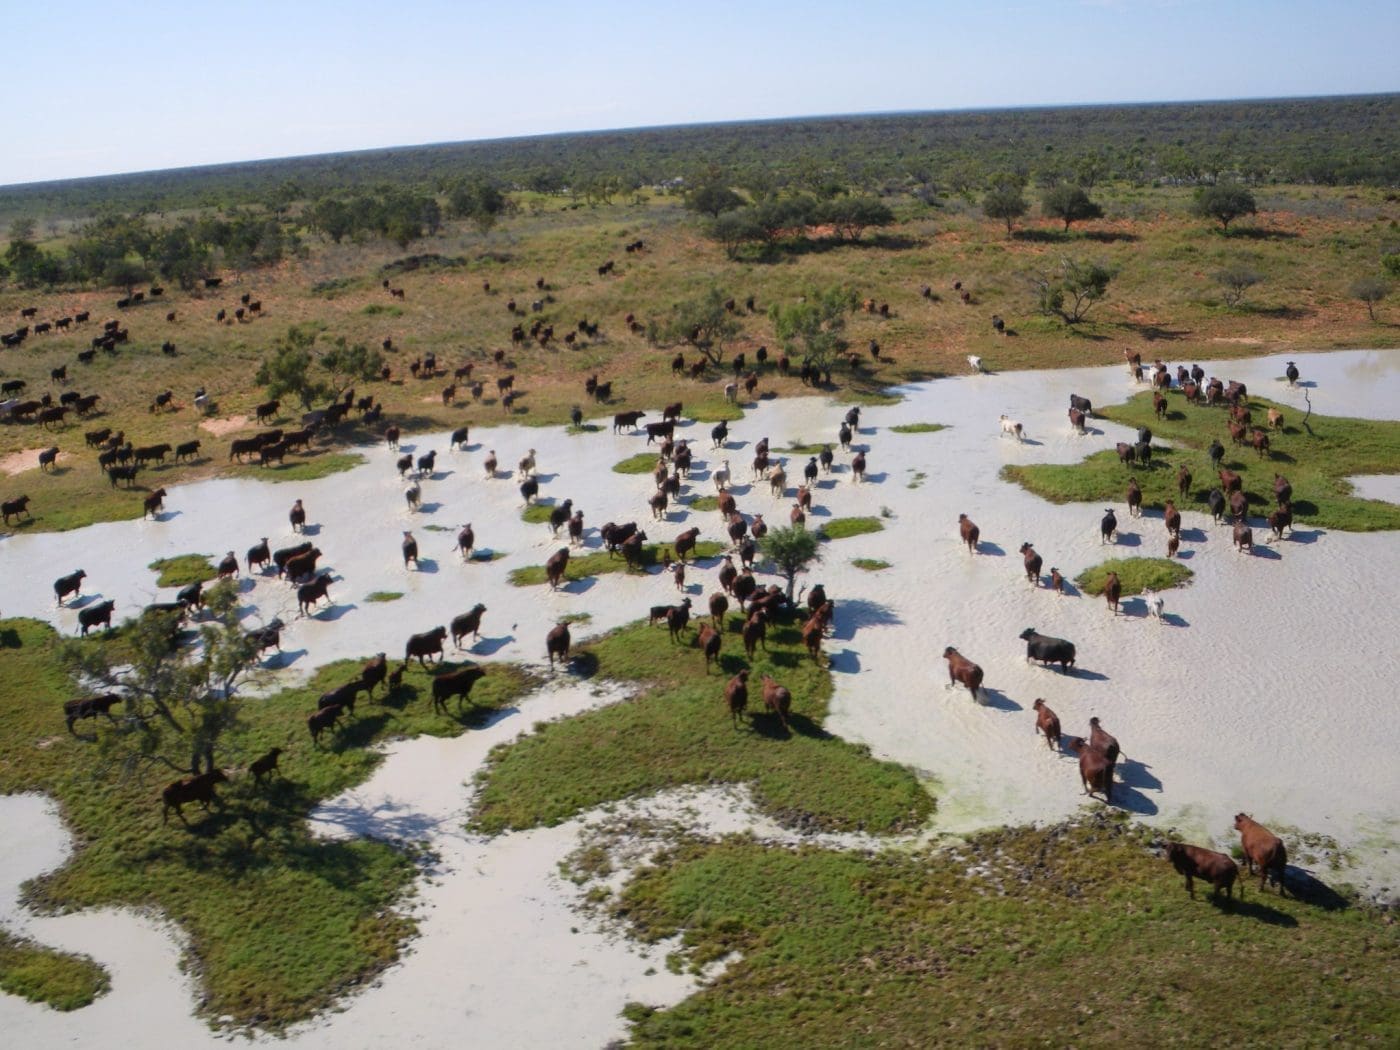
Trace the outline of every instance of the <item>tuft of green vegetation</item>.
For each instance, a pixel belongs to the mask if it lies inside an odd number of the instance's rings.
[[[366,457],[358,453],[333,452],[321,450],[310,453],[303,458],[288,461],[283,465],[249,471],[241,476],[280,482],[306,482],[350,470],[367,462]]]
[[[677,965],[694,971],[724,958],[727,966],[693,995],[668,1010],[630,1010],[631,1044],[647,1047],[932,1045],[1104,1045],[1130,1034],[1151,1046],[1180,1042],[1184,1017],[1213,1040],[1248,1044],[1262,1031],[1281,1031],[1299,1045],[1392,1043],[1400,1023],[1390,987],[1400,956],[1400,941],[1379,915],[1324,889],[1318,900],[1257,893],[1251,881],[1247,900],[1216,906],[1198,881],[1196,900],[1185,894],[1180,876],[1149,847],[1158,831],[1099,815],[1076,824],[986,831],[951,849],[888,850],[871,854],[807,847],[784,849],[738,837],[715,843],[682,841],[634,875],[608,906],[612,916],[648,944],[680,936]],[[1206,978],[1197,949],[1209,952],[1212,963]],[[800,893],[775,892],[775,887],[801,887]]]
[[[1125,404],[1100,410],[1103,417],[1134,428],[1149,426],[1155,438],[1173,445],[1170,449],[1154,443],[1151,467],[1121,465],[1113,450],[1101,451],[1077,463],[1003,466],[1001,476],[1052,502],[1124,503],[1128,477],[1137,477],[1146,508],[1161,508],[1169,497],[1177,501],[1178,510],[1206,511],[1206,496],[1220,483],[1204,450],[1217,438],[1226,448],[1223,466],[1240,474],[1249,505],[1261,513],[1274,508],[1273,481],[1275,472],[1286,476],[1293,487],[1293,511],[1298,525],[1357,532],[1400,529],[1400,505],[1355,497],[1348,476],[1400,472],[1400,422],[1368,420],[1312,415],[1303,428],[1301,412],[1257,397],[1248,400],[1254,426],[1266,428],[1269,408],[1283,412],[1283,427],[1269,431],[1270,451],[1263,459],[1248,447],[1233,446],[1226,425],[1226,409],[1188,404],[1179,390],[1169,393],[1167,419],[1156,420],[1150,392],[1139,393]],[[1184,464],[1193,476],[1187,499],[1178,496],[1177,471]]]
[[[419,735],[454,736],[466,731],[487,711],[518,702],[537,682],[525,670],[494,663],[472,692],[472,704],[434,715],[427,699],[431,675],[409,666],[399,691],[360,701],[355,714],[313,749],[304,722],[320,695],[358,672],[362,661],[348,659],[319,669],[306,683],[258,698],[255,715],[221,740],[220,765],[240,768],[275,745],[285,748],[280,775],[261,788],[235,768],[210,813],[186,806],[189,829],[173,816],[162,824],[159,791],[175,777],[168,768],[139,766],[130,776],[116,776],[102,738],[120,725],[85,723],[69,736],[54,714],[75,691],[58,660],[59,636],[45,623],[24,619],[0,620],[6,674],[1,680],[0,793],[39,791],[55,797],[79,846],[64,866],[35,884],[29,902],[42,911],[121,905],[158,909],[189,934],[191,968],[202,984],[202,1012],[211,1020],[228,1016],[233,1026],[257,1025],[275,1031],[324,1009],[395,960],[414,923],[400,910],[417,874],[413,856],[386,843],[359,839],[332,841],[312,837],[305,816],[320,802],[364,781],[382,760],[374,743]],[[86,639],[81,646],[122,646],[120,633],[109,639]]]
[[[33,1002],[43,1003],[59,1011],[70,1011],[87,1006],[110,989],[110,976],[107,971],[88,956],[64,953],[15,936],[0,928],[0,989]]]
[[[375,591],[366,596],[365,601],[375,603],[383,603],[392,602],[400,599],[404,596],[403,592],[391,591]]]
[[[368,317],[380,316],[396,318],[403,316],[403,309],[397,306],[373,303],[365,306],[361,312]]]
[[[851,517],[847,518],[834,518],[823,522],[817,531],[821,537],[830,540],[846,538],[883,531],[883,523],[877,517]]]
[[[816,456],[828,445],[804,443],[800,441],[793,441],[780,451],[785,454],[797,456]]]
[[[851,564],[856,567],[865,571],[874,572],[880,571],[891,567],[891,563],[881,559],[863,558],[852,559]]]
[[[634,455],[615,464],[611,469],[617,473],[631,475],[650,474],[655,467],[658,457],[656,453],[643,452]]]
[[[157,587],[183,587],[197,582],[201,583],[217,579],[217,568],[210,560],[209,556],[200,554],[188,554],[155,560],[147,567],[158,573]]]
[[[1093,595],[1102,595],[1108,572],[1118,573],[1122,594],[1126,596],[1137,595],[1147,589],[1162,591],[1185,585],[1193,576],[1193,571],[1180,561],[1162,558],[1134,557],[1108,560],[1085,570],[1075,578],[1075,582],[1086,592]]]
[[[586,612],[575,612],[567,613],[557,618],[557,621],[569,624],[585,624],[592,621],[592,613]]]
[[[627,571],[627,563],[621,555],[603,551],[581,556],[571,556],[565,574],[565,579],[571,581],[602,574]],[[544,565],[523,567],[512,570],[508,576],[508,582],[517,587],[531,586],[548,583]],[[664,549],[670,550],[670,544],[648,544],[643,546],[639,562],[643,571],[660,564],[660,552]],[[700,540],[696,543],[691,560],[715,558],[724,552],[726,546],[720,542]]]
[[[920,422],[916,423],[902,424],[892,426],[888,429],[893,433],[906,434],[917,434],[934,433],[947,428],[947,424]]]
[[[688,505],[690,510],[697,512],[710,512],[717,511],[719,506],[719,500],[717,496],[706,495],[692,498]]]
[[[473,824],[487,833],[556,824],[597,805],[684,784],[751,783],[758,806],[789,826],[887,833],[922,826],[934,804],[910,769],[871,758],[868,749],[830,736],[822,728],[831,694],[831,674],[805,654],[797,624],[772,624],[768,630],[768,652],[758,649],[752,662],[745,660],[738,633],[743,619],[732,614],[725,625],[719,672],[706,675],[694,628],[685,631],[681,645],[670,643],[664,628],[637,623],[615,631],[575,652],[579,664],[611,679],[640,684],[641,693],[618,703],[540,727],[536,733],[494,749],[480,775]],[[726,679],[745,667],[751,670],[749,711],[753,721],[735,728],[724,705],[723,692]],[[764,712],[760,693],[763,674],[771,675],[792,692],[791,735]]]
[[[521,513],[521,521],[530,524],[548,524],[551,512],[554,508],[552,503],[533,503],[526,506]]]

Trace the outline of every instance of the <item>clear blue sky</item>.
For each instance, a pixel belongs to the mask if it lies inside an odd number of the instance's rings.
[[[313,0],[115,4],[108,0],[8,0],[4,5],[6,99],[0,114],[0,184],[374,147],[604,128],[818,114],[1051,104],[1370,93],[1400,90],[1399,0],[1032,0],[1020,3],[940,0],[632,2],[628,0],[480,2]]]

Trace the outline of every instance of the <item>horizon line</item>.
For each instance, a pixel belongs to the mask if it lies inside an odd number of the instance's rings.
[[[216,169],[407,150],[526,141],[536,139],[632,133],[652,131],[856,118],[871,119],[898,117],[1068,109],[1101,109],[1185,105],[1221,105],[1235,103],[1300,102],[1351,99],[1380,99],[1400,96],[1400,91],[1335,94],[1241,96],[1229,98],[1128,99],[1109,102],[1063,102],[968,106],[937,109],[900,109],[798,114],[768,117],[746,117],[664,124],[645,124],[614,127],[434,141],[362,147],[305,154],[293,154],[220,161],[163,168],[136,169],[29,182],[0,184],[0,193],[101,180],[208,171]]]

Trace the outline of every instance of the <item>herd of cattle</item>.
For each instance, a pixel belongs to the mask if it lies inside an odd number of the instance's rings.
[[[753,573],[759,542],[768,531],[762,513],[742,514],[729,487],[731,468],[726,458],[710,471],[731,549],[718,560],[717,584],[707,603],[711,620],[695,624],[693,644],[703,653],[705,672],[718,665],[731,598],[742,613],[737,630],[749,661],[766,641],[767,624],[799,615],[803,642],[812,658],[820,663],[822,641],[834,624],[835,606],[818,584],[802,608],[777,586],[759,587]],[[486,670],[472,663],[441,670],[449,628],[440,626],[408,638],[402,663],[391,671],[382,652],[357,676],[324,694],[306,721],[314,747],[354,711],[356,698],[385,684],[390,692],[399,688],[411,660],[440,665],[431,682],[432,709],[448,714],[447,702],[456,697],[459,711]],[[653,521],[666,521],[670,504],[681,499],[696,461],[688,440],[674,437],[683,405],[666,405],[659,422],[642,423],[645,411],[618,412],[613,432],[644,430],[647,446],[658,446],[653,489],[646,501]],[[379,422],[382,407],[351,389],[288,433],[276,428],[231,442],[230,460],[254,457],[263,465],[280,462],[287,452],[307,448],[320,427],[337,423],[356,406],[368,424]],[[295,587],[301,616],[329,598],[330,572],[316,572],[320,549],[307,542],[272,552],[265,537],[246,552],[247,572],[274,572]],[[766,437],[755,444],[751,478],[767,484],[774,499],[792,499],[788,522],[804,528],[819,476],[834,470],[833,444],[826,444],[802,467],[802,483],[789,486],[784,460],[770,454]],[[1176,386],[1187,403],[1225,406],[1232,440],[1268,454],[1268,433],[1251,425],[1244,385],[1205,378],[1200,367],[1177,369]],[[84,435],[113,484],[133,484],[138,470],[173,455],[175,462],[199,455],[200,441],[132,448],[121,433],[103,429]],[[1078,759],[1083,789],[1110,802],[1120,745],[1091,717],[1089,737],[1072,736],[1065,745]],[[1191,890],[1194,876],[1230,893],[1239,870],[1229,856],[1175,843],[1167,854]],[[1281,886],[1286,854],[1278,838],[1241,813],[1236,819],[1251,872],[1256,863]],[[1253,549],[1239,474],[1219,468],[1221,486],[1206,501],[1217,522],[1230,507],[1238,549]],[[99,397],[62,396],[59,400],[0,404],[10,417],[56,426],[71,409],[82,417],[95,409]],[[162,791],[163,817],[196,800],[208,808],[226,774],[217,770],[175,781]],[[632,569],[641,567],[647,534],[634,522],[606,523],[596,531],[605,549]],[[1070,670],[1076,661],[1075,644],[1026,629],[1020,636],[1027,644],[1026,658]],[[396,462],[410,513],[420,508],[423,482],[434,477],[435,450]],[[851,456],[848,468],[853,484],[865,480],[868,449],[852,447],[861,411],[854,407],[839,425],[835,444]],[[552,504],[547,524],[554,536],[566,527],[572,548],[585,543],[584,513],[566,499]],[[984,676],[982,668],[949,645],[945,650],[950,688],[961,683],[977,700]],[[169,614],[174,625],[203,608],[202,584],[182,588],[176,602],[147,606],[142,615]],[[683,591],[688,555],[694,552],[700,528],[680,532],[664,555],[665,565]],[[70,732],[76,720],[111,714],[121,696],[108,694],[69,701],[63,711]],[[792,707],[791,691],[765,674],[760,695],[765,709],[787,730]],[[725,708],[737,728],[748,709],[749,669],[731,676],[722,688]],[[651,608],[650,621],[664,621],[674,643],[690,628],[691,599]],[[572,642],[567,621],[559,621],[547,634],[544,647],[552,669],[557,659],[567,665]],[[1123,464],[1150,467],[1152,433],[1144,426],[1135,443],[1120,443],[1116,449]],[[1275,474],[1276,512],[1268,520],[1277,537],[1291,525],[1291,485]],[[251,660],[280,645],[280,620],[246,633]],[[1040,698],[1035,700],[1036,729],[1055,750],[1062,742],[1059,719]],[[486,606],[479,604],[450,623],[453,645],[478,634]],[[111,626],[115,602],[108,600],[79,611],[80,631]],[[516,471],[525,504],[538,498],[539,482],[533,448]],[[1158,417],[1164,417],[1172,372],[1159,360],[1150,373]],[[551,589],[565,581],[571,547],[563,547],[548,558],[544,572]],[[1083,434],[1094,409],[1087,399],[1070,395],[1070,427]],[[727,396],[735,397],[740,381],[751,395],[757,377],[737,354]],[[1027,580],[1039,587],[1043,560],[1028,541],[1020,547]],[[56,601],[80,592],[85,573],[80,569],[54,582]],[[981,531],[965,513],[958,517],[960,541],[976,555]],[[1178,553],[1181,513],[1167,501],[1168,557]],[[258,781],[276,770],[282,750],[276,747],[248,767]],[[409,530],[400,541],[405,568],[417,568],[417,543]],[[476,540],[470,523],[458,532],[457,548],[470,561]],[[258,424],[275,422],[282,406],[272,399],[254,410]],[[1109,508],[1099,524],[1102,543],[1116,539],[1117,515]],[[112,352],[126,331],[109,321],[99,346]],[[1128,515],[1140,514],[1142,498],[1135,476],[1128,479]],[[1116,615],[1122,584],[1110,573],[1103,592]],[[722,455],[730,437],[727,423],[711,430],[711,448]],[[28,514],[28,498],[4,501],[4,520]],[[168,493],[161,487],[144,498],[146,514],[158,514]],[[430,355],[413,363],[414,376],[437,376],[437,361]],[[220,579],[240,573],[238,558],[230,551],[217,567]],[[1001,434],[1024,440],[1025,427],[1002,415]],[[611,387],[590,376],[584,392],[604,401]],[[294,532],[304,527],[307,512],[298,499],[289,516]],[[1177,481],[1183,503],[1190,492],[1191,474],[1182,464]],[[496,381],[503,401],[513,395],[513,375]],[[400,428],[390,425],[382,430],[388,446],[396,451]],[[152,413],[172,406],[168,390],[151,401]],[[494,450],[484,462],[487,479],[499,478]],[[256,314],[262,304],[247,300],[234,321]],[[467,427],[452,434],[451,449],[466,448]],[[1148,592],[1148,609],[1160,619],[1163,599]],[[1135,378],[1143,378],[1141,359],[1124,351]],[[1063,577],[1051,566],[1048,587],[1062,593]],[[1208,453],[1218,469],[1224,449],[1217,441]],[[8,381],[4,394],[23,394],[23,381]],[[59,329],[88,319],[80,314],[53,323]],[[40,466],[52,467],[58,449],[45,450]],[[66,383],[66,366],[53,372],[54,382]],[[1282,417],[1270,412],[1269,428],[1281,427]],[[30,332],[4,337],[18,345]],[[453,378],[470,380],[470,364]],[[1295,383],[1298,370],[1289,362],[1288,380]],[[688,370],[678,354],[672,370]],[[442,395],[450,404],[455,384]]]

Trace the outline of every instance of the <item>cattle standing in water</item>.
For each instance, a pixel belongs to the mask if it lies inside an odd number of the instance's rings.
[[[1061,737],[1061,723],[1054,711],[1045,704],[1044,700],[1037,698],[1033,704],[1033,708],[1036,712],[1036,733],[1044,735],[1049,748],[1053,751],[1058,749]]]
[[[101,625],[110,631],[111,627],[111,618],[115,605],[114,600],[108,600],[91,607],[79,610],[79,623],[82,636],[86,636],[89,630],[96,626]]]
[[[1052,663],[1059,663],[1063,673],[1075,664],[1076,652],[1074,644],[1066,640],[1038,634],[1033,628],[1027,628],[1018,637],[1027,642],[1026,661],[1037,660],[1047,666]]]
[[[461,649],[460,640],[468,634],[472,635],[474,640],[479,640],[479,630],[482,617],[487,607],[483,604],[478,603],[469,611],[451,620],[451,635],[454,646]]]
[[[556,656],[561,663],[567,667],[571,645],[571,637],[567,622],[560,622],[548,632],[546,639],[546,646],[551,670],[554,669]]]
[[[960,514],[958,518],[961,539],[971,553],[975,554],[981,530],[964,514]]]
[[[68,594],[81,594],[81,581],[86,577],[85,570],[79,569],[68,575],[60,578],[55,581],[53,586],[56,597],[56,604],[62,606],[64,599]]]
[[[289,513],[289,520],[293,531],[297,533],[304,532],[306,517],[306,513],[301,499],[297,499],[294,504]]]
[[[1103,752],[1093,747],[1081,737],[1073,737],[1067,744],[1069,750],[1078,755],[1081,778],[1084,793],[1091,796],[1096,792],[1102,793],[1105,803],[1111,804],[1111,798],[1114,764]]]
[[[983,671],[979,666],[962,656],[955,647],[948,646],[943,655],[947,661],[950,681],[948,688],[952,688],[959,683],[965,685],[971,694],[974,702],[978,702],[978,693],[983,680]]]
[[[1110,508],[1105,510],[1100,524],[1101,544],[1107,542],[1112,542],[1115,540],[1117,531],[1117,522],[1115,512]]]

